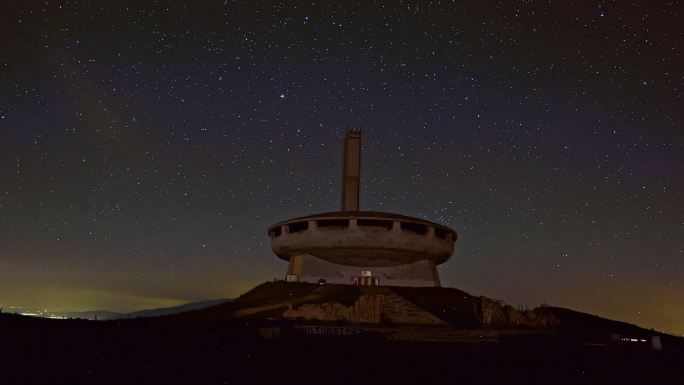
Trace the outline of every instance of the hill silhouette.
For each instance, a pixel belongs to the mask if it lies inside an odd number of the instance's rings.
[[[512,308],[502,302],[447,288],[368,287],[270,282],[258,286],[233,301],[181,313],[154,317],[102,321],[45,319],[0,313],[0,330],[6,331],[0,351],[0,377],[6,383],[116,383],[125,382],[148,383],[272,383],[455,383],[549,383],[643,382],[678,383],[683,377],[684,339],[627,324],[561,308],[546,306],[526,310]],[[654,336],[659,344],[655,350]]]
[[[674,336],[642,328],[636,325],[558,307],[544,305],[530,310],[522,310],[516,309],[500,301],[480,296],[475,296],[454,288],[430,287],[367,287],[347,285],[321,285],[305,283],[288,283],[280,281],[261,284],[231,302],[173,315],[168,319],[216,319],[231,320],[246,319],[263,320],[288,319],[284,313],[288,310],[307,305],[340,304],[351,308],[363,295],[385,296],[395,294],[444,321],[448,326],[464,329],[487,329],[542,330],[581,335],[587,338],[611,338],[614,334],[644,338],[658,335],[677,345],[684,342],[684,338]],[[326,319],[309,319],[309,321],[339,322],[345,320]],[[390,320],[379,321],[374,324],[384,325],[391,324]],[[373,324],[373,323],[352,321],[353,324]],[[410,319],[403,324],[412,324]]]

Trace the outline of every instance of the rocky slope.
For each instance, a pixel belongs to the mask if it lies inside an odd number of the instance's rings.
[[[300,283],[269,282],[256,287],[233,302],[225,311],[230,312],[230,318],[278,319],[377,325],[393,325],[452,326],[473,328],[488,327],[550,328],[559,325],[560,321],[550,309],[542,307],[524,311],[518,310],[502,302],[483,297],[475,297],[455,289],[441,288],[363,287],[343,285],[320,285]]]

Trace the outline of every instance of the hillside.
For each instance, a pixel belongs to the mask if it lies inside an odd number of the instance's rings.
[[[173,315],[105,321],[43,319],[0,313],[0,330],[4,331],[0,353],[0,376],[4,383],[265,383],[456,383],[538,383],[561,382],[569,383],[642,382],[678,383],[684,374],[684,339],[561,308],[545,307],[522,311],[497,301],[448,288],[359,287],[353,286],[270,282],[258,286],[233,301]],[[652,336],[659,336],[662,350],[653,350]]]
[[[379,327],[428,325],[467,330],[512,330],[531,331],[536,330],[580,337],[589,340],[604,340],[615,338],[615,335],[644,339],[657,335],[675,345],[684,344],[684,339],[633,325],[559,307],[543,306],[527,310],[516,309],[500,301],[480,296],[473,296],[455,288],[425,287],[365,287],[346,285],[322,285],[303,283],[267,282],[252,289],[232,302],[171,316],[167,320],[192,319],[219,320],[279,320],[320,323],[340,323]]]

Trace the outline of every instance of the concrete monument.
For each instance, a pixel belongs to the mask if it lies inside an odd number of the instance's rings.
[[[317,214],[286,220],[273,225],[268,229],[272,250],[279,257],[289,262],[286,280],[307,282],[368,285],[399,286],[441,286],[436,266],[448,260],[453,253],[457,235],[455,231],[443,225],[403,215],[372,211],[360,211],[361,149],[361,132],[356,130],[349,130],[344,141],[341,211]]]

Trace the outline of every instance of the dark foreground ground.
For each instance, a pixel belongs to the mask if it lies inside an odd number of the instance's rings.
[[[638,347],[612,346],[582,346],[573,341],[550,335],[527,335],[497,342],[382,342],[372,332],[342,336],[308,335],[305,330],[296,330],[280,324],[281,337],[273,340],[261,339],[261,333],[268,332],[275,325],[204,322],[156,327],[146,322],[98,323],[90,321],[37,322],[19,327],[3,319],[2,327],[3,343],[0,355],[0,383],[193,383],[200,382],[223,383],[464,383],[655,383],[681,383],[684,378],[684,353],[673,351],[653,351]]]
[[[460,332],[453,328],[392,326],[394,331],[433,337],[399,341],[387,339],[387,325],[366,326],[271,318],[227,319],[215,314],[227,314],[230,304],[210,310],[182,316],[112,321],[52,320],[0,314],[0,383],[317,383],[682,383],[684,379],[684,349],[680,339],[667,340],[662,350],[654,351],[648,343],[611,342],[606,336],[585,338],[589,333],[559,329],[517,331],[513,330],[471,329]]]

